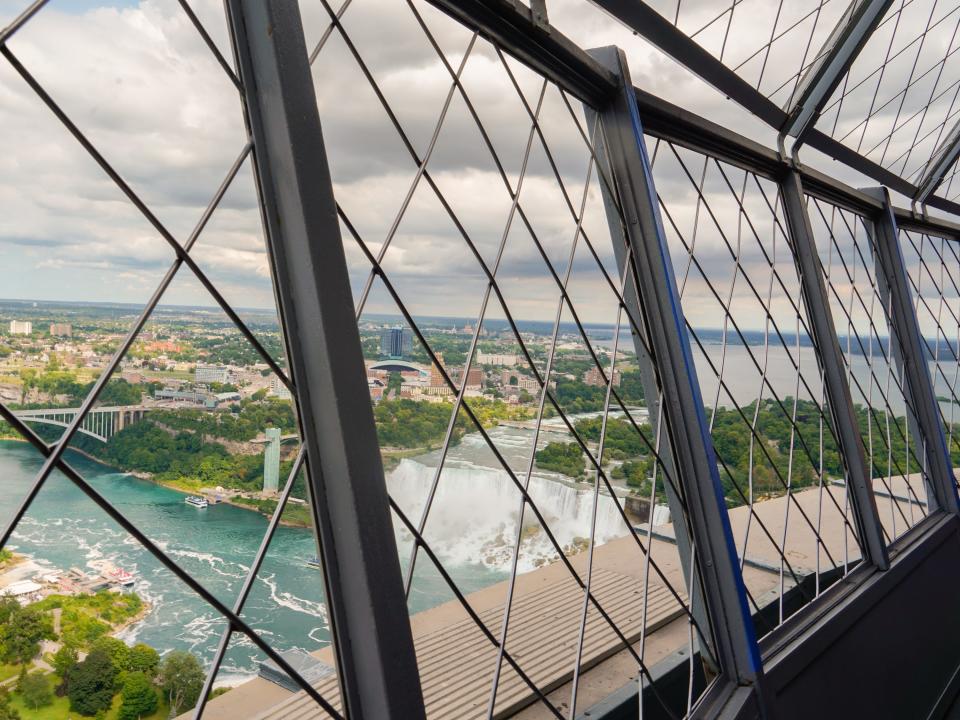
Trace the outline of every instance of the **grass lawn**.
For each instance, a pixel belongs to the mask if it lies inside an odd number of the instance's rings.
[[[0,683],[10,678],[18,675],[20,671],[20,665],[8,665],[0,664]]]
[[[23,720],[65,720],[69,715],[69,700],[65,697],[54,697],[54,701],[51,705],[35,710],[27,708],[23,703],[22,699],[19,694],[13,693],[11,705],[14,709],[18,710]]]
[[[11,706],[20,712],[22,720],[72,720],[85,717],[75,713],[71,713],[69,707],[69,699],[65,697],[54,697],[54,701],[51,705],[35,710],[27,708],[23,703],[22,699],[17,693],[13,693]],[[140,720],[165,720],[169,713],[169,707],[158,692],[158,697],[160,701],[156,712],[149,716],[145,716]],[[106,720],[117,720],[121,703],[121,697],[119,693],[114,696],[112,705],[106,716]],[[56,676],[51,675],[51,682],[57,682]]]

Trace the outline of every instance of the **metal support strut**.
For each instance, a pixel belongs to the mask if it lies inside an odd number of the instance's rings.
[[[940,509],[951,514],[960,514],[952,465],[927,362],[930,354],[922,337],[912,301],[909,283],[899,242],[899,233],[887,189],[877,188],[865,191],[883,201],[883,206],[872,226],[867,226],[872,235],[876,251],[877,281],[884,304],[891,308],[890,317],[892,330],[900,342],[894,343],[895,357],[905,381],[905,393],[914,415],[909,425],[915,434],[916,447],[923,449],[927,481],[927,505],[930,510]]]
[[[626,220],[625,234],[634,258],[642,316],[659,374],[659,384],[664,400],[664,418],[678,481],[682,487],[688,504],[690,541],[695,547],[705,600],[717,646],[715,650],[724,676],[733,684],[746,685],[756,684],[762,675],[760,656],[721,486],[714,449],[712,445],[660,214],[637,105],[624,54],[614,47],[590,51],[593,56],[618,76],[621,88],[613,101],[599,114],[616,191]]]
[[[845,376],[845,365],[831,311],[799,173],[791,169],[780,184],[788,227],[788,238],[800,275],[801,291],[823,375],[823,383],[848,477],[848,489],[860,540],[866,560],[881,570],[889,569],[889,559],[872,486],[872,478],[853,405],[850,389]]]
[[[273,272],[308,462],[308,486],[325,574],[326,591],[345,713],[351,718],[424,719],[423,700],[374,421],[363,370],[364,366],[344,251],[298,5],[280,0],[227,0],[227,4],[256,162],[256,173]]]

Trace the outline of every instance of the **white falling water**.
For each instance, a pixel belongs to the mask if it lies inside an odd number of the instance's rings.
[[[423,536],[445,563],[481,564],[492,570],[509,571],[512,559],[521,495],[506,471],[462,462],[451,462],[444,467]],[[593,500],[593,486],[574,487],[546,476],[535,474],[531,477],[529,493],[557,541],[567,554],[585,549],[589,538]],[[413,459],[405,459],[388,475],[388,485],[391,495],[414,524],[419,520],[436,469]],[[558,558],[552,544],[528,506],[524,514],[524,524],[518,570],[525,572]],[[596,542],[602,543],[629,532],[612,500],[608,495],[600,494],[597,512]],[[409,536],[401,530],[401,539],[409,542]]]

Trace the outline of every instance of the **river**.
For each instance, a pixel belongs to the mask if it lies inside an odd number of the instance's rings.
[[[144,641],[160,650],[187,649],[209,662],[224,625],[218,614],[167,571],[65,478],[55,474],[35,501],[13,536],[12,546],[49,568],[89,567],[105,558],[139,575],[134,589],[153,605],[150,614],[121,635],[128,642]],[[268,522],[258,513],[223,504],[200,511],[184,503],[182,494],[69,453],[68,460],[125,515],[218,598],[232,606]],[[479,434],[473,433],[450,451],[424,535],[464,594],[508,578],[521,495]],[[316,551],[310,530],[280,527],[242,616],[279,649],[317,650],[330,643],[319,573],[304,564]],[[589,533],[593,497],[588,485],[574,486],[555,473],[534,472],[529,490],[562,548],[581,545]],[[438,452],[401,461],[387,476],[391,494],[414,522],[419,518],[439,460]],[[6,490],[0,509],[0,523],[5,523],[41,465],[41,456],[24,443],[0,441],[0,474]],[[425,556],[420,557],[408,607],[414,613],[454,598]],[[748,403],[759,391],[758,376],[743,346],[729,346],[726,362],[728,383],[737,403]],[[521,480],[525,475],[533,432],[527,429],[500,426],[489,433],[500,452]],[[554,550],[527,510],[518,570],[526,572],[556,557]],[[243,638],[231,647],[217,683],[233,683],[254,673],[261,655]],[[596,536],[602,542],[627,532],[611,499],[601,495]],[[783,396],[791,394],[794,374],[781,352],[772,356],[767,375]],[[815,359],[809,348],[801,348],[799,359],[812,386],[817,380]],[[540,445],[552,440],[567,441],[557,418],[547,421]],[[407,565],[410,536],[398,529],[401,564]],[[702,391],[706,405],[715,402],[717,385],[706,380]],[[701,357],[696,358],[702,380],[712,376]],[[855,355],[855,373],[866,376],[865,361]],[[937,394],[946,394],[946,384],[938,375]],[[943,367],[952,384],[956,366]],[[897,412],[902,412],[902,399],[890,398]],[[709,350],[719,362],[719,346]],[[944,404],[948,419],[953,409]]]
[[[12,537],[11,546],[45,567],[64,570],[71,567],[90,568],[104,558],[138,575],[134,590],[153,605],[145,619],[121,633],[128,643],[142,641],[162,651],[188,649],[206,662],[211,660],[224,625],[217,612],[178,580],[61,474],[54,474],[38,496]],[[222,602],[232,605],[266,528],[267,519],[253,512],[221,503],[201,511],[184,503],[182,493],[127,475],[68,451],[68,460],[120,511]],[[451,451],[425,534],[464,594],[507,578],[511,562],[511,545],[516,529],[519,494],[477,434],[471,434]],[[316,650],[330,643],[319,573],[304,564],[316,554],[311,530],[280,526],[242,616],[277,648]],[[551,473],[535,473],[531,481],[531,493],[561,545],[567,547],[588,535],[593,496],[586,485],[574,487]],[[6,523],[41,465],[40,455],[25,443],[0,441],[0,472],[7,500],[0,506],[0,523]],[[438,461],[437,452],[404,460],[387,475],[392,495],[415,522],[419,516]],[[409,604],[411,614],[452,599],[452,595],[424,555],[420,555]],[[255,673],[262,656],[245,638],[231,646],[217,684],[232,684]],[[531,431],[506,427],[492,430],[494,441],[521,477],[530,448]],[[525,532],[519,568],[524,572],[556,557],[543,532]],[[602,541],[626,532],[610,498],[601,498],[597,536]],[[409,535],[397,530],[402,565],[406,566],[410,545]],[[541,436],[541,443],[559,438],[549,431]]]

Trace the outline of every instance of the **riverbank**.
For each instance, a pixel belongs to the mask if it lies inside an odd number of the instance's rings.
[[[212,488],[199,488],[174,481],[158,480],[153,473],[134,470],[127,470],[110,465],[94,455],[84,450],[70,446],[69,450],[112,471],[130,476],[174,491],[187,496],[200,494],[202,495],[214,492]],[[242,502],[230,497],[221,497],[218,502],[259,514],[270,519],[276,506],[276,499],[264,498],[258,501],[251,498],[251,502]],[[303,529],[311,527],[309,520],[292,517],[282,517],[279,524],[283,526]],[[0,441],[5,441],[31,444],[21,436],[0,436]],[[273,507],[267,509],[263,509],[250,503],[271,502]],[[240,493],[245,491],[234,489],[228,489],[224,492],[231,492]],[[288,509],[284,511],[286,516],[291,506],[288,502]],[[394,466],[400,461],[397,459]]]

